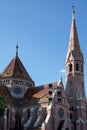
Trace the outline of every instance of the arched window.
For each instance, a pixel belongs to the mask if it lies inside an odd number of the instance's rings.
[[[16,113],[15,118],[16,123],[15,124],[15,128],[17,129],[21,128],[21,117],[19,113]]]
[[[79,65],[80,64],[76,63],[76,71],[79,71]]]
[[[69,109],[70,111],[74,111],[74,106],[71,106]]]
[[[70,83],[70,97],[73,97],[73,84],[71,80]]]
[[[70,120],[74,119],[73,118],[72,114],[70,112]]]
[[[70,62],[69,68],[69,72],[73,71],[72,70],[72,64]]]

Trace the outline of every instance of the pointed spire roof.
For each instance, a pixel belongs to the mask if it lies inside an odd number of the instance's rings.
[[[78,37],[77,29],[75,19],[75,13],[74,6],[72,6],[72,21],[70,34],[69,45],[67,56],[67,59],[65,60],[68,60],[70,52],[71,54],[72,52],[74,59],[79,60],[83,60],[83,55],[81,51]]]
[[[11,61],[4,71],[1,76],[3,77],[1,78],[12,78],[10,77],[20,78],[26,80],[31,84],[34,85],[34,81],[33,81],[28,73],[25,68],[18,56],[18,44],[16,47],[16,55]]]
[[[72,8],[72,19],[71,30],[70,35],[69,46],[71,50],[80,49],[78,37],[77,28],[76,27],[75,16],[74,5]]]

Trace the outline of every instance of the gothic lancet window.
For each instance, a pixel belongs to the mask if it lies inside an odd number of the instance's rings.
[[[72,64],[70,62],[69,68],[69,72],[73,71],[72,70]]]
[[[70,97],[73,97],[73,84],[71,80],[70,83]]]
[[[16,113],[15,118],[16,123],[15,124],[15,128],[18,129],[21,127],[21,117],[19,113]]]
[[[79,71],[79,65],[80,64],[76,63],[76,71]]]

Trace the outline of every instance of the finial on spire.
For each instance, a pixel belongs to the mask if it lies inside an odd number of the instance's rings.
[[[16,46],[16,58],[18,55],[18,43]]]
[[[74,7],[75,9],[74,3],[72,6],[72,19],[75,19],[75,12]]]
[[[60,80],[61,80],[62,83],[62,76]]]

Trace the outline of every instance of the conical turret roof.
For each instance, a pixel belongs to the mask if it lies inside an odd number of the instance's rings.
[[[79,43],[77,30],[76,25],[74,13],[76,12],[73,10],[72,10],[72,19],[71,30],[70,34],[69,47],[71,50],[80,49]]]
[[[73,7],[72,14],[72,21],[70,34],[69,45],[67,56],[67,59],[65,60],[68,60],[70,52],[72,54],[74,59],[76,60],[80,60],[84,61],[82,51],[81,51],[78,37],[77,29],[75,19],[75,12]]]
[[[16,52],[16,55],[11,61],[4,71],[1,76],[3,77],[1,78],[8,78],[12,77],[19,78],[27,80],[30,84],[34,85],[34,81],[33,81],[28,73],[25,68],[18,56],[18,52]],[[18,49],[18,48],[17,47],[17,49]]]

